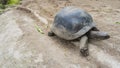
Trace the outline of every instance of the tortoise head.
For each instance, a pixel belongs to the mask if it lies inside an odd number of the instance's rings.
[[[89,37],[92,39],[101,40],[109,39],[110,37],[106,32],[96,31],[90,31]]]

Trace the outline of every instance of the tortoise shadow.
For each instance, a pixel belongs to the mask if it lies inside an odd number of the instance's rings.
[[[51,39],[61,45],[58,47],[65,48],[66,48],[71,51],[71,50],[75,52],[76,51],[78,51],[79,47],[78,49],[76,45],[75,47],[75,45],[70,42],[72,41],[66,40],[65,40],[56,36],[52,36]]]

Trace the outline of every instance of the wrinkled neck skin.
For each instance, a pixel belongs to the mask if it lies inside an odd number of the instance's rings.
[[[89,39],[98,40],[105,40],[110,38],[110,36],[105,32],[103,32],[98,30],[96,31],[92,30],[90,31],[89,31],[87,35],[88,35]]]

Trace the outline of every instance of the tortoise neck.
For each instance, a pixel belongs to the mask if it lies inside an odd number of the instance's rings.
[[[92,39],[96,39],[103,40],[110,38],[110,37],[106,32],[96,31],[91,30],[88,34],[88,37]]]

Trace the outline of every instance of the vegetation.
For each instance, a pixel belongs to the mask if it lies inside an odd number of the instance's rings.
[[[14,6],[20,3],[20,0],[0,0],[0,13],[3,13],[6,8],[9,7]]]
[[[120,24],[120,22],[116,22],[116,24]]]
[[[35,26],[36,30],[42,34],[44,34],[44,33],[41,28],[37,25],[35,23]]]
[[[20,0],[9,0],[8,3],[10,5],[14,5],[19,4]]]

